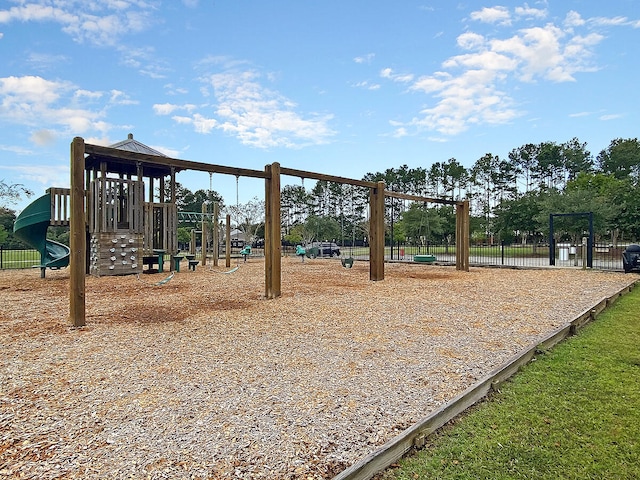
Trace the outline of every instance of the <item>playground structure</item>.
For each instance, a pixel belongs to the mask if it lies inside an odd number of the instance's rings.
[[[84,162],[85,173],[83,181],[82,215],[75,220],[82,221],[86,244],[83,264],[86,272],[96,276],[138,274],[142,272],[145,265],[162,267],[165,253],[173,257],[177,252],[177,213],[175,201],[175,174],[180,169],[139,162],[121,162],[117,158],[88,155]],[[16,235],[41,253],[41,263],[42,277],[47,268],[60,268],[70,264],[70,250],[65,246],[45,238],[48,226],[71,226],[72,198],[71,189],[51,188],[41,197],[26,208],[17,219],[14,228]],[[108,147],[115,150],[135,152],[148,155],[163,156],[159,152],[136,141],[130,133],[127,140]],[[170,197],[165,201],[165,183],[168,176]],[[159,186],[159,197],[154,199],[154,183],[157,179]],[[148,202],[144,201],[145,178],[148,186]]]
[[[86,231],[87,217],[90,225],[99,225],[110,234],[98,239],[101,256],[104,240],[120,247],[126,255],[133,252],[125,247],[126,242],[118,243],[119,238],[135,245],[141,229],[148,225],[146,234],[142,233],[143,249],[156,249],[175,254],[177,242],[177,212],[175,206],[175,173],[186,169],[231,175],[265,179],[265,298],[272,299],[281,296],[281,244],[280,177],[286,175],[352,185],[368,188],[370,192],[370,250],[369,275],[371,282],[384,280],[384,222],[385,196],[408,200],[456,205],[456,270],[469,270],[469,201],[457,201],[424,197],[386,191],[384,182],[371,182],[281,167],[278,162],[265,166],[264,171],[218,165],[171,158],[155,152],[140,150],[140,144],[106,147],[88,144],[79,136],[71,142],[70,237],[70,287],[69,292],[70,312],[69,321],[72,326],[85,326],[85,277],[87,248]],[[144,211],[147,222],[140,225],[138,214],[142,202],[143,188],[133,182],[142,182],[143,177],[148,178],[150,199]],[[156,178],[160,181],[160,198],[158,203],[153,203],[153,183]],[[170,202],[163,202],[166,176],[170,177]],[[87,192],[93,192],[90,197],[100,201],[91,211],[91,202],[87,202]],[[116,198],[108,194],[114,188],[127,194]],[[107,172],[118,173],[118,179],[108,180]]]

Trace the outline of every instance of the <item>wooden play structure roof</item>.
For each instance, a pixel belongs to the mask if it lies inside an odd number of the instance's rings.
[[[152,178],[161,178],[170,175],[173,167],[175,173],[184,169],[176,166],[164,165],[157,162],[157,157],[169,158],[166,155],[134,139],[133,134],[129,133],[127,139],[109,146],[99,151],[89,153],[85,160],[85,168],[88,170],[100,170],[104,164],[107,173],[112,173],[126,175],[138,175],[138,167],[142,167],[142,176]],[[146,157],[150,161],[144,161]]]

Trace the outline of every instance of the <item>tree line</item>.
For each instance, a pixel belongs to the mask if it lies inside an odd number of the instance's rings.
[[[363,181],[384,181],[388,190],[420,196],[470,201],[471,210],[471,240],[480,243],[511,242],[536,243],[547,240],[550,214],[593,212],[596,241],[606,241],[615,245],[620,241],[638,241],[640,233],[640,145],[637,138],[612,140],[608,147],[594,156],[580,140],[574,138],[564,143],[548,142],[528,144],[512,149],[505,159],[487,152],[468,169],[455,158],[433,163],[429,168],[402,166],[364,175]],[[283,228],[285,235],[306,239],[316,231],[316,238],[326,240],[339,238],[359,242],[366,241],[367,232],[368,190],[360,188],[326,182],[318,182],[309,192],[302,186],[287,186],[282,190]],[[454,240],[455,222],[453,207],[386,198],[386,213],[387,241],[449,243]],[[564,237],[575,241],[587,231],[586,218],[562,218],[553,223],[557,237]],[[324,229],[319,219],[334,226]]]
[[[563,143],[549,142],[526,144],[511,150],[505,159],[490,153],[481,156],[469,169],[453,158],[424,167],[410,168],[406,165],[366,174],[361,180],[384,181],[388,190],[420,196],[470,201],[472,241],[480,243],[508,242],[539,243],[547,239],[550,214],[593,212],[596,241],[612,243],[638,241],[640,237],[640,144],[637,138],[617,138],[595,156],[587,148],[587,144],[575,138]],[[318,180],[310,190],[302,185],[284,185],[281,194],[283,239],[292,244],[321,240],[336,241],[343,244],[366,244],[368,239],[368,189]],[[386,198],[387,242],[452,243],[455,232],[455,215],[451,206]],[[263,234],[264,201],[255,198],[245,204],[225,205],[224,199],[216,191],[200,190],[193,192],[178,183],[176,196],[179,211],[201,212],[203,204],[219,203],[221,214],[230,213],[234,226],[254,240]],[[554,222],[556,234],[577,241],[587,228],[585,219],[563,217]],[[4,207],[0,213],[0,229],[8,230],[14,212]],[[5,200],[24,192],[2,182],[1,191]]]

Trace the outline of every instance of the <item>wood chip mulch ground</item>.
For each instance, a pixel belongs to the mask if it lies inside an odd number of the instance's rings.
[[[352,269],[344,269],[337,260],[283,259],[282,299],[264,300],[264,262],[254,257],[230,275],[225,267],[198,266],[196,271],[182,271],[164,286],[152,286],[168,274],[87,278],[87,326],[79,329],[68,327],[68,270],[50,271],[40,280],[39,270],[0,271],[0,478],[65,479],[197,479],[329,479],[468,387],[514,354],[601,300],[637,280],[637,276],[572,269],[536,270],[473,269],[467,273],[439,266],[387,264],[385,281],[370,282],[367,262],[357,262]]]

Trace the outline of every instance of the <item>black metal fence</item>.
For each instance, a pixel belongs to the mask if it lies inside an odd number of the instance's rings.
[[[549,244],[503,244],[479,244],[470,246],[470,264],[478,266],[550,267]],[[592,266],[587,264],[586,246],[557,243],[555,251],[555,267],[590,267],[601,270],[623,271],[622,254],[626,246],[622,245],[615,247],[605,244],[594,244],[592,251]],[[385,247],[385,260],[412,262],[415,255],[432,255],[436,257],[436,262],[443,264],[455,264],[455,244],[429,244],[415,245],[400,242]],[[36,249],[10,249],[0,246],[0,269],[24,269],[40,265],[40,255]],[[340,245],[340,257],[350,257],[362,260],[369,260],[369,249],[367,245]],[[282,246],[283,255],[290,256],[295,255],[295,246]],[[263,256],[262,249],[253,249],[252,256]],[[232,249],[232,255],[238,255],[240,248]]]
[[[500,244],[471,244],[470,249],[470,264],[480,266],[545,267],[551,266],[549,244],[510,244],[502,243]],[[582,267],[603,270],[622,271],[622,253],[626,246],[619,246],[615,247],[605,244],[594,244],[591,254],[591,260],[590,265],[586,246],[566,243],[557,243],[554,253],[554,267]],[[416,245],[397,243],[392,247],[387,245],[385,254],[388,260],[401,261],[413,261],[414,255],[435,255],[437,263],[455,263],[455,245],[440,245],[436,244]]]

